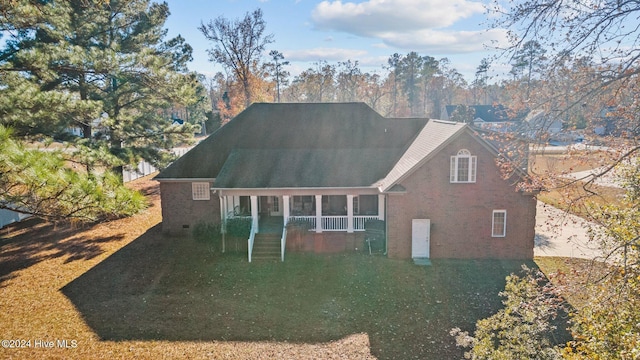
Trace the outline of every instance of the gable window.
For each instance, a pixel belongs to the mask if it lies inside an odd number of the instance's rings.
[[[506,210],[494,210],[492,217],[492,237],[506,237]]]
[[[193,182],[192,185],[192,199],[195,200],[210,200],[210,194],[209,183],[207,182]]]
[[[451,156],[450,171],[450,183],[476,183],[476,177],[477,157],[472,155],[468,150],[462,149],[455,156]]]

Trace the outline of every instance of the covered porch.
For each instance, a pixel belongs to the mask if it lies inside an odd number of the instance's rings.
[[[219,196],[220,200],[222,231],[226,232],[225,225],[228,219],[241,217],[251,221],[251,229],[248,245],[249,261],[251,261],[253,248],[257,237],[261,234],[280,232],[281,261],[284,261],[287,233],[287,225],[291,222],[307,222],[310,232],[320,234],[324,232],[339,233],[351,233],[364,232],[367,220],[385,220],[385,195],[377,193],[375,189],[368,189],[350,194],[341,193],[334,190],[318,194],[312,194],[301,192],[276,193],[272,190],[263,192],[251,191],[242,192],[238,190],[228,191],[220,191]]]
[[[270,217],[277,217],[282,219],[282,225],[286,226],[290,221],[307,221],[310,225],[310,230],[320,233],[324,231],[349,232],[364,231],[366,220],[385,220],[384,207],[385,197],[381,194],[373,195],[366,194],[362,195],[220,195],[222,221],[223,225],[228,218],[243,217],[252,219],[252,226],[256,228],[256,233],[260,233],[260,220]]]

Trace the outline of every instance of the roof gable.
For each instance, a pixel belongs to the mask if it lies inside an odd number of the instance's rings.
[[[378,187],[381,191],[386,192],[403,179],[420,167],[447,144],[463,131],[468,128],[466,124],[439,120],[430,120],[424,127],[415,139],[396,163],[387,176],[378,183]]]

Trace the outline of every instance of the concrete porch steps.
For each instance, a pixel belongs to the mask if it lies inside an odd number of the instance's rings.
[[[257,233],[254,240],[254,245],[252,255],[252,261],[271,260],[280,260],[281,252],[281,234],[265,234]]]

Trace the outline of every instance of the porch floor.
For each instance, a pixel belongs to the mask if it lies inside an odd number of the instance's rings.
[[[281,234],[283,230],[283,223],[284,219],[283,216],[261,216],[259,223],[259,233],[264,234]]]

